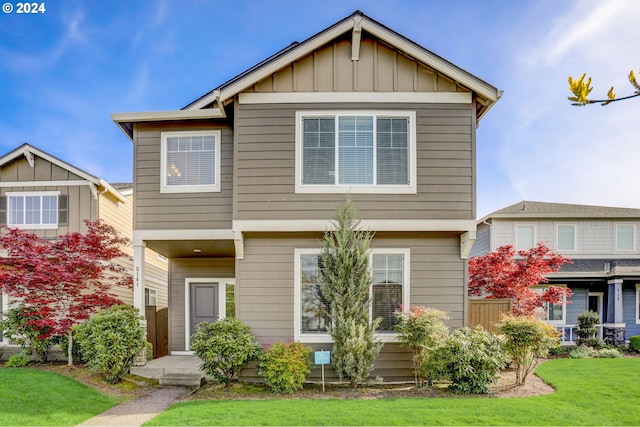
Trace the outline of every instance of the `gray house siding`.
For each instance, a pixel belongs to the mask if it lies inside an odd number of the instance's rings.
[[[210,121],[184,124],[176,123],[152,123],[136,124],[136,136],[134,144],[134,159],[136,166],[134,173],[134,190],[136,195],[134,210],[134,229],[142,230],[195,229],[231,229],[233,188],[233,133],[230,127],[223,123]],[[222,129],[221,148],[221,192],[185,193],[160,193],[161,143],[161,133],[172,131],[216,130]]]
[[[638,307],[636,307],[636,291],[635,284],[628,284],[623,289],[623,319],[625,323],[625,337],[627,341],[631,336],[640,335],[640,324],[638,324],[636,319]]]
[[[170,258],[169,273],[169,351],[185,351],[185,329],[185,278],[224,278],[226,279],[235,277],[235,266],[233,258]]]
[[[237,175],[237,196],[235,200],[235,218],[242,220],[257,219],[324,219],[332,217],[336,205],[344,201],[345,194],[295,194],[295,112],[307,110],[383,110],[416,111],[417,131],[417,194],[354,194],[353,199],[357,201],[361,219],[474,219],[474,143],[475,119],[472,105],[452,104],[342,104],[336,105],[278,104],[274,105],[238,105],[236,109]]]

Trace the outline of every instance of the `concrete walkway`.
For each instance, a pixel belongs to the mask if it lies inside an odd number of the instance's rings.
[[[190,387],[170,386],[172,387],[160,387],[150,391],[145,395],[116,406],[107,411],[92,418],[78,425],[80,426],[141,426],[144,422],[149,421],[172,404],[182,399],[191,393],[196,388]]]

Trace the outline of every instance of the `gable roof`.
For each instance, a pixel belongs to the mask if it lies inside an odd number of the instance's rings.
[[[92,192],[96,190],[104,190],[112,195],[121,202],[124,203],[127,201],[119,191],[105,181],[86,172],[62,160],[31,145],[25,143],[19,147],[0,157],[0,168],[22,157],[26,158],[33,168],[34,156],[39,157],[68,171],[82,178],[95,186]],[[5,185],[13,183],[2,183]]]
[[[182,120],[202,118],[225,118],[224,106],[225,102],[244,90],[287,65],[309,54],[334,39],[350,31],[354,32],[354,41],[360,42],[355,34],[365,31],[448,77],[475,93],[478,97],[480,107],[477,113],[477,121],[501,98],[502,91],[398,33],[359,11],[354,13],[302,42],[295,42],[217,87],[189,104],[180,110],[172,111],[111,114],[112,118],[131,140],[134,122],[162,120]],[[352,45],[352,57],[354,51]]]
[[[520,219],[533,218],[640,218],[640,209],[573,204],[554,203],[530,201],[524,200],[491,213],[481,219],[478,223],[494,218],[522,218]]]

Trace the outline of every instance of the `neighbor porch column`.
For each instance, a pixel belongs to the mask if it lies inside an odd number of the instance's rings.
[[[623,279],[613,279],[608,281],[608,297],[606,322],[603,326],[603,332],[605,343],[617,346],[621,346],[625,344],[625,325],[623,317],[623,302],[622,291]]]

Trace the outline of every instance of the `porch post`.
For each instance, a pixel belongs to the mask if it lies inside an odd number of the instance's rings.
[[[623,316],[622,279],[613,279],[608,281],[608,297],[606,323],[603,326],[603,332],[605,343],[616,346],[621,346],[625,344],[625,325]]]
[[[141,244],[134,244],[133,267],[133,303],[134,307],[138,308],[143,316],[145,312],[144,290],[145,278],[145,249],[146,245],[143,241]]]

